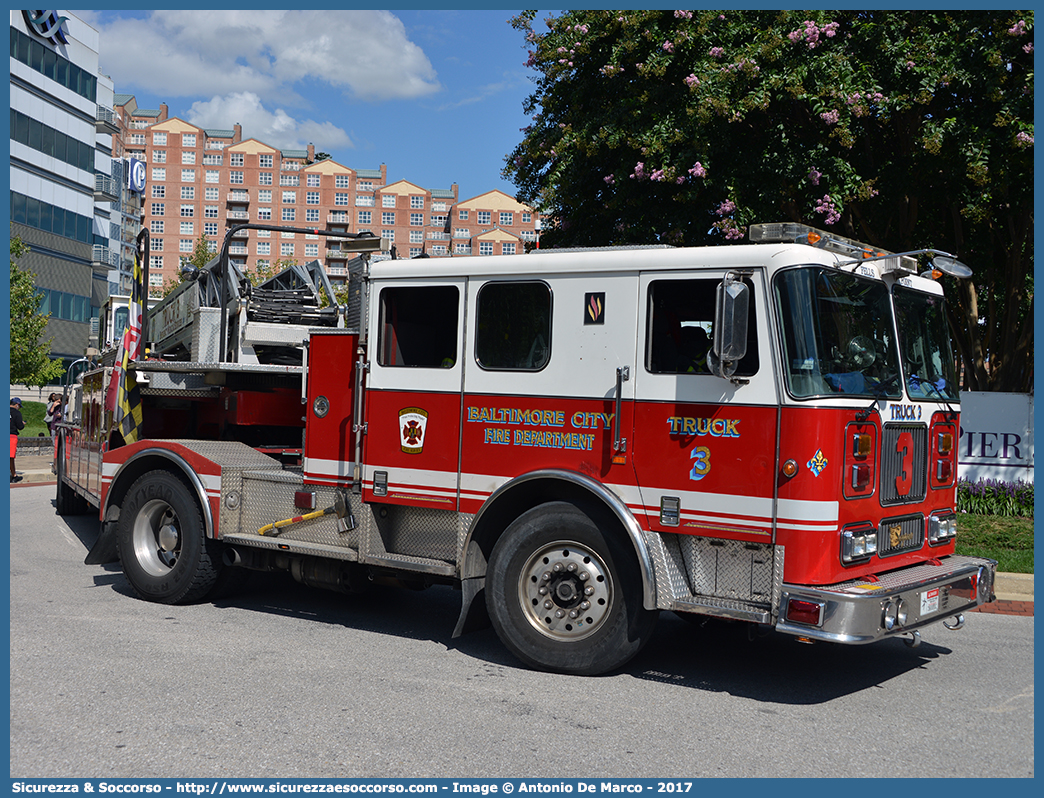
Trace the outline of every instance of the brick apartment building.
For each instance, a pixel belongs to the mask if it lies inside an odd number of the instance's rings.
[[[151,232],[150,293],[158,296],[165,284],[176,279],[182,257],[190,255],[201,233],[217,248],[229,227],[239,223],[266,223],[353,233],[370,232],[390,240],[395,252],[382,253],[384,257],[445,257],[494,254],[523,254],[526,243],[539,240],[539,215],[502,192],[494,190],[460,202],[457,183],[447,188],[423,188],[404,179],[388,184],[386,164],[374,169],[353,169],[330,159],[316,161],[312,143],[304,150],[279,149],[252,138],[244,139],[239,123],[228,129],[204,129],[169,115],[166,104],[155,110],[137,108],[133,95],[116,94],[114,100],[120,134],[114,137],[113,156],[142,160],[147,168],[147,181],[141,201],[142,220]],[[280,260],[322,261],[334,284],[345,281],[350,253],[342,252],[337,240],[317,235],[244,230],[230,245],[230,258],[244,271],[278,267]]]

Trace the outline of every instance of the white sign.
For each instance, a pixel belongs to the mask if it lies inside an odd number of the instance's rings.
[[[967,480],[991,479],[1009,482],[1020,480],[1034,482],[1033,421],[1033,396],[1028,394],[989,392],[961,392],[961,422],[958,453],[958,476]]]
[[[129,158],[128,177],[128,189],[143,195],[146,182],[146,167],[145,163],[137,159]]]

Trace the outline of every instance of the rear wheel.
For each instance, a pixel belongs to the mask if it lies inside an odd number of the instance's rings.
[[[602,531],[589,516],[570,503],[552,502],[533,508],[510,525],[492,551],[486,581],[487,610],[501,640],[524,663],[540,669],[576,674],[598,674],[618,668],[638,653],[651,636],[658,613],[642,607],[639,571],[634,553],[626,539]]]
[[[153,471],[140,476],[131,487],[121,509],[117,530],[117,545],[123,570],[132,587],[141,597],[151,601],[170,604],[186,603],[202,599],[216,585],[222,566],[219,544],[206,538],[201,510],[195,496],[177,476],[165,471]]]

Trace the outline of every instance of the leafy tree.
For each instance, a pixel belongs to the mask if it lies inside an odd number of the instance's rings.
[[[1004,11],[576,11],[547,19],[547,33],[533,28],[535,12],[524,12],[511,23],[525,34],[537,86],[524,105],[533,122],[506,161],[505,176],[516,183],[519,200],[538,206],[546,221],[542,247],[661,242],[692,245],[741,241],[752,222],[790,220],[807,222],[895,252],[931,247],[951,252],[976,270],[974,280],[947,281],[951,327],[963,365],[964,389],[1028,390],[1032,384],[1033,144],[1033,13]]]
[[[41,294],[35,285],[35,275],[30,271],[21,269],[16,261],[30,250],[18,237],[12,235],[10,241],[10,381],[14,384],[42,386],[64,374],[64,367],[61,361],[49,359],[52,339],[40,340],[51,314],[39,314]]]
[[[180,266],[191,265],[198,269],[204,268],[216,255],[216,246],[207,239],[205,234],[201,233],[194,244],[191,254],[180,258]],[[180,271],[173,277],[167,279],[162,288],[162,296],[166,297],[176,289],[182,283],[182,276]]]

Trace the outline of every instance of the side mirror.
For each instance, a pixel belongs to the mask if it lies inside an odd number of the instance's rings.
[[[730,379],[737,369],[739,362],[746,354],[748,321],[749,291],[748,286],[733,274],[728,273],[717,287],[716,298],[716,307],[712,349],[708,361],[712,372],[726,379]]]

